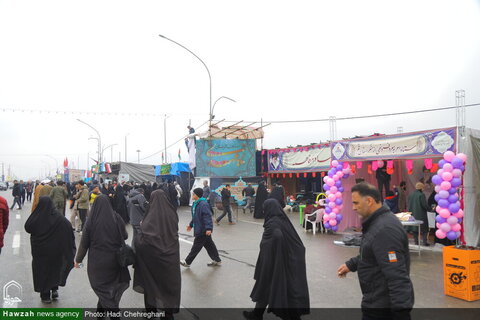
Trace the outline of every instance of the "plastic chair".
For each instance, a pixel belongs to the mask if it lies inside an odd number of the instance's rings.
[[[305,230],[307,230],[307,225],[308,223],[312,224],[312,228],[314,236],[316,233],[316,226],[318,222],[320,225],[320,231],[322,234],[325,230],[323,225],[323,221],[324,209],[319,209],[310,214],[306,214],[305,217]],[[316,217],[315,221],[310,221],[308,218],[311,216],[315,215],[316,213]]]

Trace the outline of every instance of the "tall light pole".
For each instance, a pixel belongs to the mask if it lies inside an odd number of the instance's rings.
[[[58,160],[52,156],[48,154],[46,154],[44,155],[52,159],[56,162],[56,173],[57,175],[59,171],[58,168]]]
[[[92,129],[97,133],[98,137],[98,164],[100,164],[102,160],[101,140],[101,137],[99,131],[89,124],[79,119],[75,119],[78,121],[86,125]]]
[[[127,136],[131,133],[127,133],[125,136],[125,162],[127,162]],[[120,158],[119,161],[120,163]]]
[[[102,149],[102,155],[103,153],[106,149],[111,148],[111,160],[113,163],[113,146],[119,145],[117,144],[112,144],[108,146],[107,146]]]
[[[222,99],[227,99],[231,101],[236,103],[236,101],[235,100],[225,96],[222,96],[218,98],[214,103],[211,109],[210,119],[211,117],[210,121],[213,120],[214,116],[214,109],[217,102]]]
[[[183,48],[189,52],[199,60],[203,65],[207,71],[209,78],[209,132],[211,135],[212,110],[212,81],[210,72],[207,66],[204,61],[200,58],[193,52],[189,49],[183,45],[165,36],[161,35],[159,35],[160,37],[169,41]]]
[[[136,150],[136,151],[138,155],[138,163],[140,163],[140,150]]]

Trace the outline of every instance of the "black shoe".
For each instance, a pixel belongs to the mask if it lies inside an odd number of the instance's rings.
[[[52,290],[51,297],[54,301],[55,300],[58,299],[59,295],[57,290]]]
[[[262,320],[263,318],[263,316],[259,316],[253,311],[243,311],[243,316],[245,319],[254,320]]]
[[[41,299],[42,303],[47,304],[51,304],[52,302],[52,300],[50,298],[44,299],[43,298]]]
[[[424,243],[423,246],[428,247],[431,245],[428,243]]]

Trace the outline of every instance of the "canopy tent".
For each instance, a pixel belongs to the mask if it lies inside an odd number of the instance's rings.
[[[128,181],[140,182],[155,181],[155,175],[154,166],[152,165],[139,164],[124,162],[120,162],[119,165],[120,167],[119,172],[119,176],[127,177]]]
[[[157,165],[155,167],[155,176],[171,175],[176,176],[180,176],[181,171],[182,172],[191,172],[190,168],[189,167],[189,163],[180,162],[176,162],[176,163]]]

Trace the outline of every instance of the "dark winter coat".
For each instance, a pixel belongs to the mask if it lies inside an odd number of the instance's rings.
[[[363,296],[361,306],[363,311],[373,316],[395,319],[409,319],[409,313],[414,304],[414,293],[412,283],[410,279],[410,259],[407,235],[400,221],[387,207],[383,206],[375,212],[362,223],[362,240],[360,248],[360,254],[345,263],[351,272],[357,271]]]
[[[223,189],[222,189],[221,193],[222,205],[225,207],[231,206],[230,205],[231,192],[226,188],[225,188]]]
[[[209,230],[212,231],[213,229],[212,215],[210,207],[208,203],[205,198],[201,198],[196,201],[192,207],[192,219],[189,225],[194,229],[194,235],[195,237],[203,235]]]
[[[146,214],[146,208],[145,206],[146,200],[145,196],[141,193],[134,189],[129,194],[127,203],[130,222],[133,226],[139,226],[141,221],[143,220]]]
[[[428,232],[428,218],[427,214],[428,208],[426,197],[422,190],[417,190],[408,196],[408,211],[411,212],[416,220],[420,220],[424,222],[421,226],[421,232],[423,233]],[[410,227],[408,231],[416,231],[416,228]]]

